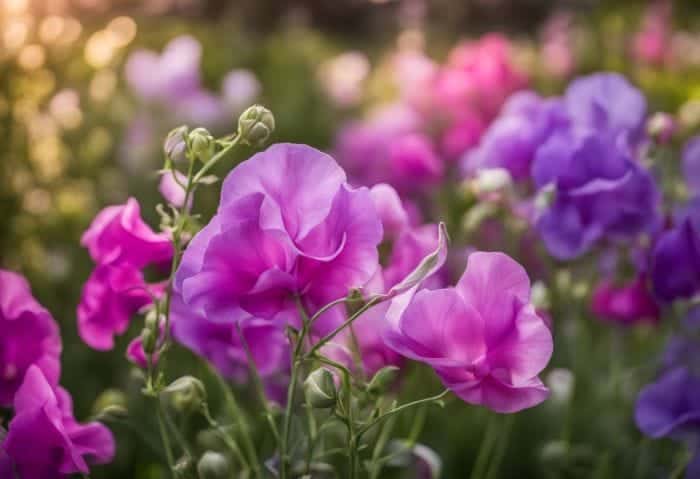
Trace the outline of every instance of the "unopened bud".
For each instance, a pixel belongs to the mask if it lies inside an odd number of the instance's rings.
[[[173,467],[173,473],[176,478],[180,479],[187,479],[192,477],[194,466],[192,459],[187,454],[179,459]]]
[[[575,378],[573,374],[570,370],[563,368],[555,368],[547,376],[545,381],[551,392],[551,399],[557,403],[567,403],[571,398],[574,390]]]
[[[545,186],[536,193],[534,204],[537,212],[541,212],[548,209],[556,200],[556,186],[552,183]]]
[[[171,399],[171,403],[174,409],[181,412],[192,412],[202,407],[206,400],[206,391],[202,382],[198,379],[191,376],[184,376],[177,379],[164,389],[164,393],[169,394]]]
[[[213,136],[204,128],[199,127],[193,130],[188,134],[189,149],[194,158],[204,162],[208,161],[214,151],[215,142]]]
[[[165,140],[163,146],[164,152],[167,158],[174,162],[181,160],[184,156],[186,145],[186,141],[188,133],[188,126],[180,126],[170,131]]]
[[[378,396],[385,392],[388,387],[393,383],[397,376],[399,371],[399,368],[395,366],[386,366],[378,371],[372,378],[367,386],[367,390],[370,394]]]
[[[332,373],[324,368],[319,368],[312,372],[304,382],[304,389],[306,397],[312,407],[321,409],[333,407],[336,403],[337,399],[337,393]]]
[[[669,142],[675,133],[677,125],[672,115],[664,112],[657,112],[651,116],[647,123],[647,132],[658,144],[665,144]]]
[[[141,332],[140,336],[144,353],[150,355],[154,353],[157,345],[157,336],[155,331],[147,327],[145,327]]]
[[[238,134],[243,142],[255,147],[261,146],[268,140],[275,128],[275,120],[273,114],[266,108],[260,105],[253,105],[244,111],[240,116],[238,122]]]
[[[197,472],[200,479],[225,479],[231,477],[229,463],[225,456],[217,452],[207,451],[201,457],[197,465]]]
[[[125,395],[123,392],[116,389],[107,389],[100,394],[93,405],[93,410],[98,419],[103,420],[115,420],[124,419],[127,415],[127,400]]]

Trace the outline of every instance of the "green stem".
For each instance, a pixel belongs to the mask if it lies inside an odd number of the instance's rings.
[[[227,446],[237,458],[245,470],[250,470],[250,466],[247,459],[246,459],[237,443],[213,417],[212,417],[208,407],[205,402],[202,411],[203,415],[211,427],[213,427]]]
[[[175,462],[171,447],[170,441],[166,429],[163,417],[162,409],[160,405],[160,401],[156,398],[157,404],[157,414],[159,429],[165,452],[165,453],[171,476],[174,476],[174,470]]]
[[[195,184],[197,184],[213,166],[214,166],[230,151],[239,143],[240,139],[240,135],[236,135],[224,148],[213,156],[197,173],[194,177],[193,182]]]
[[[496,478],[502,461],[506,451],[509,440],[511,430],[515,419],[515,415],[511,414],[505,418],[505,423],[499,435],[499,442],[491,463],[486,474],[486,479]]]
[[[389,411],[378,417],[360,429],[358,433],[360,437],[373,427],[389,417],[403,411],[420,405],[432,403],[438,401],[448,394],[450,390],[446,389],[443,392],[431,397],[425,398],[401,405]]]
[[[473,479],[483,479],[488,460],[496,440],[498,427],[496,415],[489,414],[487,425],[484,438],[480,445],[476,460],[470,478]]]
[[[343,323],[330,333],[319,340],[309,351],[306,356],[308,357],[312,356],[322,348],[326,344],[334,338],[343,330],[350,325],[367,310],[380,302],[384,299],[382,296],[375,296],[353,314]]]
[[[384,449],[390,438],[396,421],[396,416],[387,420],[387,422],[381,426],[381,429],[372,454],[370,470],[370,479],[379,479],[381,471],[383,467],[383,463],[379,460]]]

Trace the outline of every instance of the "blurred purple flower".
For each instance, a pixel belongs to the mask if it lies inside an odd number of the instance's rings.
[[[645,434],[653,438],[669,437],[678,440],[687,440],[694,449],[694,457],[688,465],[686,471],[686,479],[692,479],[700,476],[700,450],[698,450],[700,438],[700,377],[686,366],[678,366],[667,371],[655,382],[648,385],[640,391],[635,410],[635,420],[640,430]]]
[[[616,285],[613,281],[603,280],[597,285],[593,293],[591,307],[593,312],[601,318],[622,324],[633,325],[643,321],[657,322],[659,318],[659,308],[648,287],[646,275],[642,274],[632,281],[623,285]]]
[[[615,240],[632,238],[640,234],[652,231],[658,224],[658,209],[659,195],[652,177],[607,135],[585,134],[579,137],[569,132],[554,135],[538,150],[532,168],[532,174],[536,185],[542,194],[547,194],[545,188],[551,188],[553,196],[541,210],[537,222],[537,227],[550,253],[559,259],[570,259],[585,253],[598,241],[604,238]]]
[[[700,135],[697,135],[688,140],[684,146],[682,153],[682,169],[686,184],[692,194],[700,194]]]
[[[237,69],[229,72],[224,78],[222,82],[222,90],[223,102],[227,107],[232,116],[239,114],[246,108],[254,103],[255,100],[259,95],[261,91],[261,85],[257,78],[251,71],[243,69]]]
[[[455,160],[459,158],[461,154],[477,145],[485,129],[485,124],[478,114],[465,114],[457,121],[446,129],[442,134],[440,143],[441,151],[448,160]]]
[[[200,65],[202,50],[200,43],[192,36],[181,36],[175,38],[168,43],[161,54],[148,50],[136,50],[128,58],[125,67],[125,73],[127,84],[142,100],[162,103],[166,105],[176,103],[201,89],[200,70]]]
[[[663,301],[671,301],[678,298],[689,298],[700,291],[700,196],[692,199],[675,220],[675,227],[661,234],[653,249],[651,264],[652,279],[656,295]]]
[[[602,72],[589,75],[572,81],[565,93],[564,98],[566,109],[574,129],[577,133],[600,132],[605,132],[626,143],[632,145],[640,140],[644,132],[647,107],[645,98],[641,92],[628,82],[626,78],[617,73]]]
[[[38,367],[33,365],[27,372],[14,400],[14,418],[10,421],[8,433],[1,447],[7,455],[0,457],[0,477],[9,478],[14,477],[13,469],[24,479],[66,479],[77,472],[86,475],[89,471],[89,464],[102,464],[110,462],[115,454],[115,443],[111,432],[101,424],[96,422],[80,424],[73,418],[72,401],[69,393],[60,387],[54,390]]]
[[[57,384],[60,372],[61,339],[57,325],[48,311],[41,306],[33,297],[27,281],[18,274],[0,269],[0,407],[10,406],[17,390],[20,386],[28,368],[33,365],[39,368],[53,387]]]
[[[345,173],[331,157],[305,145],[276,144],[236,167],[224,181],[218,213],[195,237],[185,253],[176,275],[175,286],[189,308],[200,312],[210,321],[217,323],[234,323],[250,317],[298,326],[300,322],[295,297],[299,297],[308,314],[312,314],[327,303],[346,296],[351,288],[361,287],[372,277],[378,266],[378,245],[382,237],[382,228],[367,188],[353,189],[346,182]],[[337,308],[324,314],[315,324],[318,333],[325,334],[341,319]]]
[[[127,263],[137,268],[141,268],[152,263],[158,263],[169,260],[172,256],[173,250],[169,237],[163,233],[156,233],[141,219],[139,203],[133,198],[129,198],[124,205],[109,206],[99,212],[81,238],[81,244],[87,248],[93,260],[98,264],[115,263]]]
[[[531,164],[539,147],[556,131],[565,127],[568,123],[563,104],[560,99],[543,99],[533,92],[526,91],[515,94],[506,102],[500,115],[491,125],[482,138],[478,148],[469,152],[464,156],[462,167],[466,173],[471,174],[479,169],[496,168],[505,168],[516,181],[529,178]]]
[[[389,144],[387,165],[392,174],[392,185],[403,191],[417,189],[423,186],[433,184],[441,180],[444,173],[444,166],[442,160],[437,154],[429,137],[420,133],[410,133],[396,138]]]
[[[79,335],[87,345],[99,350],[111,350],[114,346],[114,336],[122,334],[127,330],[131,317],[142,308],[152,302],[152,294],[159,294],[159,286],[153,287],[146,284],[140,271],[129,264],[102,264],[97,266],[83,287],[81,298],[77,311]]]
[[[550,330],[530,302],[530,283],[526,273],[520,265],[504,254],[476,252],[470,255],[465,272],[455,288],[419,291],[412,299],[410,291],[394,299],[387,315],[390,327],[383,335],[387,344],[402,355],[431,365],[447,387],[469,404],[483,405],[500,413],[512,413],[535,405],[545,400],[549,393],[537,376],[547,364],[552,353],[552,336]]]

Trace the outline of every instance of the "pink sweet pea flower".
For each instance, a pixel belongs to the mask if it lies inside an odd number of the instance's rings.
[[[10,271],[0,270],[0,406],[10,406],[28,368],[33,365],[39,368],[53,387],[59,382],[61,341],[57,325],[48,311],[33,298],[27,281],[19,275]]]
[[[511,413],[537,405],[548,397],[548,390],[538,377],[551,357],[553,345],[551,332],[530,301],[530,282],[524,269],[509,257],[501,253],[476,252],[470,255],[466,270],[456,287],[436,290],[421,290],[412,298],[412,291],[395,298],[386,315],[390,325],[384,335],[387,344],[402,355],[431,365],[448,388],[469,404],[482,405],[501,413]]]
[[[618,285],[608,280],[601,281],[594,290],[591,301],[591,309],[598,316],[603,319],[629,325],[645,321],[654,322],[658,321],[660,312],[659,308],[648,286],[646,274],[641,274],[628,284]]]
[[[148,264],[166,261],[172,257],[173,251],[169,237],[163,233],[156,233],[141,219],[139,203],[133,198],[129,198],[125,204],[106,207],[98,214],[81,238],[81,244],[87,248],[93,260],[98,264],[115,263],[127,263],[137,268],[142,268]]]
[[[73,474],[81,473],[85,475],[89,472],[88,463],[101,464],[110,462],[115,454],[115,443],[111,432],[101,424],[96,422],[79,424],[73,416],[72,400],[68,392],[60,387],[54,390],[38,367],[34,365],[28,369],[23,382],[14,399],[15,417],[10,421],[8,433],[4,441],[0,446],[6,455],[0,455],[0,477],[7,478],[14,477],[15,470],[22,479],[66,479]]]

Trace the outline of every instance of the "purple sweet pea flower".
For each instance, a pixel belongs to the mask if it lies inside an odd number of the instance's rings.
[[[104,464],[110,462],[115,454],[115,443],[111,431],[98,422],[80,424],[73,418],[72,401],[68,392],[61,388],[53,389],[37,365],[28,369],[23,382],[14,399],[15,416],[10,423],[8,433],[2,445],[5,455],[0,457],[0,477],[14,478],[14,470],[24,479],[66,479],[76,473],[88,474],[89,470],[88,464]]]
[[[616,285],[613,281],[604,280],[597,285],[593,293],[591,308],[594,313],[601,318],[623,324],[631,325],[646,321],[656,322],[659,318],[659,308],[648,287],[646,275],[641,274],[631,282],[623,285]]]
[[[233,323],[249,317],[298,326],[300,322],[295,297],[299,297],[308,314],[312,314],[327,303],[346,296],[351,288],[361,287],[372,277],[378,266],[378,245],[382,237],[382,228],[368,189],[353,189],[347,184],[345,174],[330,156],[304,145],[278,144],[242,163],[229,174],[223,185],[219,210],[207,226],[195,236],[185,253],[176,275],[175,286],[189,308],[203,313],[207,320],[217,323]],[[336,311],[329,311],[315,323],[318,333],[323,334],[335,326],[340,318]]]
[[[682,168],[687,187],[692,194],[700,194],[700,135],[691,138],[684,146],[682,154]]]
[[[81,244],[87,248],[93,260],[98,264],[115,263],[127,263],[137,268],[141,268],[149,264],[163,262],[172,258],[173,250],[169,237],[163,233],[156,233],[141,219],[139,203],[133,198],[129,198],[125,204],[106,207],[98,214],[81,238]]]
[[[650,232],[657,226],[659,194],[650,174],[630,158],[625,148],[619,147],[609,135],[585,134],[581,136],[568,132],[562,132],[551,137],[537,152],[532,168],[532,174],[538,189],[552,188],[554,197],[540,212],[537,222],[537,227],[550,253],[559,259],[569,259],[579,256],[587,251],[597,242],[605,238],[615,240],[632,238],[640,234]]]
[[[224,78],[222,82],[222,89],[223,101],[232,114],[237,114],[243,111],[247,107],[254,103],[254,101],[261,91],[261,85],[257,78],[251,71],[243,69],[237,69],[229,72]]]
[[[243,384],[248,379],[250,366],[246,346],[248,347],[256,369],[262,380],[271,399],[283,403],[284,394],[279,394],[279,387],[288,383],[288,373],[290,366],[290,345],[282,325],[271,321],[252,317],[240,318],[238,322],[210,320],[201,312],[192,309],[183,303],[182,298],[177,294],[172,297],[171,313],[173,338],[180,343],[213,364],[224,377]],[[139,358],[138,352],[132,359]]]
[[[162,102],[163,104],[176,103],[193,93],[199,92],[201,85],[199,70],[202,50],[200,43],[194,38],[190,36],[180,36],[170,41],[160,55],[150,50],[137,50],[130,55],[125,66],[126,81],[130,88],[142,99],[148,101]]]
[[[482,138],[478,148],[468,153],[463,159],[462,170],[469,174],[481,169],[496,168],[505,168],[516,181],[529,178],[531,165],[537,150],[553,132],[566,126],[567,121],[563,104],[559,99],[543,99],[535,93],[526,91],[514,95],[506,102],[500,116],[493,122]]]
[[[160,286],[152,287],[146,284],[140,271],[129,264],[106,264],[97,266],[83,287],[81,300],[77,310],[79,335],[87,345],[99,350],[111,350],[114,346],[114,336],[122,334],[127,330],[131,317],[142,308],[152,302],[151,294],[159,294]]]
[[[0,270],[0,406],[10,406],[28,368],[33,365],[39,368],[53,387],[57,384],[60,372],[60,364],[61,340],[57,325],[50,314],[32,297],[29,285],[23,277],[10,271]]]
[[[549,392],[537,376],[545,367],[552,353],[552,336],[550,330],[530,302],[530,284],[526,273],[520,265],[502,253],[477,253],[470,254],[466,271],[455,288],[419,291],[412,299],[412,290],[399,296],[391,304],[387,316],[390,326],[384,334],[387,344],[402,355],[431,365],[447,387],[468,403],[485,406],[497,412],[510,413],[534,406],[546,399]]]
[[[652,254],[651,267],[654,290],[659,299],[668,302],[678,298],[689,298],[700,291],[700,196],[692,199],[676,219],[676,226],[662,234],[657,241]]]
[[[596,73],[575,80],[570,84],[565,93],[564,100],[569,117],[577,130],[583,132],[596,131],[605,131],[628,142],[635,143],[643,136],[647,108],[645,99],[641,92],[629,83],[622,75],[615,73]]]

